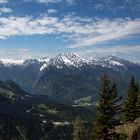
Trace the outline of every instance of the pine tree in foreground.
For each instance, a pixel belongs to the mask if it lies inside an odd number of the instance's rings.
[[[83,120],[79,117],[78,116],[74,122],[73,129],[73,140],[88,140],[87,131],[85,129]]]
[[[139,89],[137,101],[136,105],[137,111],[137,116],[140,117],[140,89]]]
[[[118,123],[119,125],[119,121],[116,115],[120,112],[121,106],[119,102],[121,98],[118,98],[117,93],[117,88],[115,84],[112,84],[109,78],[110,77],[104,76],[101,79],[102,83],[101,87],[99,91],[100,99],[97,108],[97,113],[96,120],[93,127],[92,136],[91,140],[108,140],[112,139],[114,140],[115,132],[113,130]]]
[[[138,92],[139,90],[138,85],[135,80],[133,76],[132,79],[130,81],[128,89],[128,93],[127,98],[124,104],[124,121],[129,122],[133,122],[138,116],[138,104],[137,106],[138,100]]]

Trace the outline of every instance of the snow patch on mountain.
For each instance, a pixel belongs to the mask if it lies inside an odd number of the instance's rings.
[[[125,66],[124,65],[117,61],[111,61],[109,62],[113,65],[121,66]]]
[[[37,60],[42,64],[40,68],[40,71],[43,71],[46,67],[47,69],[47,67],[49,64],[50,58],[47,57],[43,57],[45,58],[41,58]]]
[[[45,63],[46,64],[44,64],[40,67],[40,71],[42,71],[49,65]]]

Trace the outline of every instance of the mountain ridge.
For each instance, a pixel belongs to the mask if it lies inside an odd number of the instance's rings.
[[[105,74],[109,75],[116,83],[120,90],[119,92],[121,96],[125,94],[129,79],[133,76],[137,78],[136,79],[140,84],[140,65],[136,63],[114,56],[110,56],[99,59],[95,59],[88,61],[83,59],[78,55],[74,53],[63,53],[65,54],[60,54],[50,59],[48,57],[40,59],[28,59],[21,64],[13,65],[4,65],[0,62],[0,79],[4,81],[5,80],[11,80],[17,83],[24,89],[29,92],[33,94],[39,94],[46,95],[51,97],[55,100],[65,103],[73,104],[74,101],[84,97],[92,96],[95,101],[97,100],[98,89],[100,82],[99,77]]]
[[[61,65],[62,63],[68,66],[72,66],[77,67],[82,65],[83,64],[90,64],[88,65],[92,64],[99,65],[105,67],[111,67],[106,64],[105,66],[104,63],[106,62],[110,63],[112,65],[125,66],[118,61],[122,61],[120,62],[125,61],[130,61],[128,62],[133,63],[139,65],[140,65],[140,64],[132,61],[127,60],[123,58],[116,56],[110,55],[106,57],[96,58],[91,58],[87,59],[87,60],[79,56],[78,54],[74,53],[62,53],[55,56],[56,57],[48,58],[50,57],[37,58],[23,59],[25,60],[21,59],[2,59],[1,57],[0,62],[0,64],[2,64],[6,66],[7,65],[28,65],[32,63],[32,64],[35,63],[39,63],[41,65],[42,69],[41,68],[39,69],[43,70],[43,66],[44,64],[44,68],[48,66],[49,65],[53,65],[53,66],[57,65]]]

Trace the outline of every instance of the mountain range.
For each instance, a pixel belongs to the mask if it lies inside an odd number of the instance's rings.
[[[85,98],[89,96],[93,97],[93,99],[95,102],[98,98],[98,89],[100,82],[99,76],[100,77],[105,74],[109,75],[113,80],[117,83],[119,91],[118,91],[120,95],[125,96],[126,91],[129,80],[133,75],[140,84],[140,64],[129,61],[119,57],[114,56],[110,56],[96,59],[85,60],[75,53],[63,53],[65,54],[60,54],[55,57],[51,58],[46,57],[41,59],[14,60],[10,59],[0,59],[0,79],[4,81],[7,80],[11,80],[19,84],[22,88],[31,93],[37,95],[46,95],[58,102],[68,104],[73,104],[77,100]]]

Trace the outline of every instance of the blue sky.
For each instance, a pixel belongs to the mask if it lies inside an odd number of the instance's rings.
[[[117,55],[133,61],[140,62],[140,0],[0,0],[0,58],[12,58],[21,59],[33,57],[42,57],[47,56],[52,57],[60,53],[71,52],[75,52],[82,56],[86,58],[93,57],[100,57],[110,55]]]

